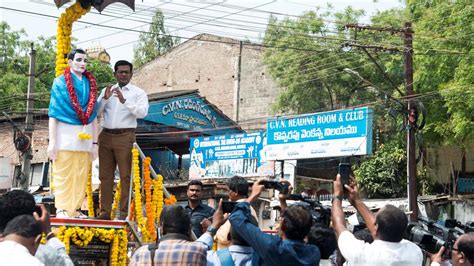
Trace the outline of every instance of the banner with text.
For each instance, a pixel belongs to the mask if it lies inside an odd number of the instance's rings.
[[[245,177],[258,176],[273,176],[274,172],[274,167],[272,162],[267,163],[264,157],[261,157],[266,140],[265,132],[256,132],[251,133],[194,138],[190,139],[190,166],[189,175],[190,179],[231,177],[237,175]]]
[[[373,110],[367,107],[357,108],[305,115],[297,116],[289,118],[273,118],[269,119],[267,124],[268,142],[264,150],[267,160],[297,159],[362,155],[371,154],[372,144],[372,132]]]

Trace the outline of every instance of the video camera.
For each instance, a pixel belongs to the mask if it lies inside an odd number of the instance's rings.
[[[325,206],[321,204],[318,200],[307,197],[297,194],[289,194],[287,198],[289,200],[293,200],[301,202],[296,204],[304,207],[310,211],[313,221],[316,223],[322,224],[326,226],[329,226],[331,219],[331,209],[329,206]]]
[[[445,222],[445,226],[438,224],[434,221],[424,217],[420,217],[417,222],[410,222],[407,228],[407,239],[415,243],[427,252],[432,254],[437,253],[443,245],[446,249],[443,257],[447,258],[451,257],[451,252],[454,244],[458,237],[472,229],[471,224],[462,225],[462,224],[453,219],[449,219]],[[460,229],[461,226],[466,229]]]
[[[274,189],[275,189],[284,194],[287,194],[289,191],[289,184],[276,181],[269,181],[265,180],[260,182],[261,185],[264,185],[265,188]]]

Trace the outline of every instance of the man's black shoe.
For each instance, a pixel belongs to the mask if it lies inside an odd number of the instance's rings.
[[[95,219],[100,220],[111,220],[110,215],[106,213],[102,213],[102,214],[95,218]]]

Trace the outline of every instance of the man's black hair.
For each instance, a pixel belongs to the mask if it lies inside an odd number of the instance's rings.
[[[469,263],[474,264],[474,233],[468,233],[468,234],[461,238],[458,243],[458,248],[459,252],[463,252]]]
[[[35,210],[35,206],[36,204],[33,196],[29,193],[25,191],[21,190],[13,190],[6,193],[1,197],[0,206],[0,233],[3,232],[8,222],[20,215],[27,214],[32,215]]]
[[[368,243],[372,243],[374,240],[370,232],[367,228],[365,228],[354,232],[353,234],[356,239],[363,240],[363,241]]]
[[[67,55],[68,60],[74,60],[74,58],[77,53],[82,54],[86,54],[86,52],[82,49],[78,48],[73,50],[68,54],[68,57]]]
[[[190,230],[190,218],[188,214],[182,206],[176,205],[170,205],[164,207],[160,217],[160,220],[164,230],[165,234],[172,233],[177,233],[181,234],[188,235]]]
[[[337,240],[336,235],[333,229],[321,224],[316,224],[312,226],[310,231],[308,235],[308,243],[318,246],[321,254],[321,259],[327,259],[333,254],[337,247]]]
[[[195,185],[200,186],[202,190],[203,186],[203,183],[201,181],[197,180],[191,180],[188,184],[187,186],[188,190],[190,186]]]
[[[42,230],[41,223],[35,219],[32,215],[28,214],[24,214],[16,217],[11,220],[6,226],[4,232],[4,236],[11,234],[15,234],[27,238],[34,238],[41,234]]]
[[[231,240],[233,245],[246,246],[250,246],[250,244],[244,239],[231,227],[230,233],[231,235]],[[250,216],[249,220],[250,220],[251,223],[258,227],[258,223],[254,216]]]
[[[124,60],[120,60],[116,62],[114,66],[114,72],[116,72],[117,71],[119,66],[123,66],[125,65],[130,67],[130,71],[133,72],[133,64],[128,61]]]
[[[302,206],[294,205],[287,208],[283,213],[283,218],[285,221],[286,227],[284,231],[285,234],[288,239],[297,240],[302,240],[306,237],[310,230],[312,225],[312,218],[310,212]]]
[[[402,240],[403,236],[408,224],[408,219],[404,212],[400,209],[392,205],[387,205],[377,213],[376,218],[376,222],[378,230],[378,234],[381,240],[391,242],[399,242]]]
[[[249,187],[247,180],[245,178],[238,176],[234,176],[228,180],[227,184],[230,190],[237,193],[239,196],[248,197]]]

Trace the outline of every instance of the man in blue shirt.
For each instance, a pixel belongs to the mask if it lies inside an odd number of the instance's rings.
[[[197,180],[191,180],[188,184],[187,191],[188,201],[188,205],[184,207],[186,211],[190,217],[191,221],[192,230],[197,239],[200,237],[210,223],[207,218],[211,218],[214,213],[214,209],[209,206],[202,203],[201,200],[201,195],[203,188],[203,183]],[[203,227],[203,223],[208,223],[206,224]]]
[[[304,239],[310,230],[312,223],[312,218],[309,211],[300,206],[290,206],[283,212],[281,224],[280,228],[281,232],[281,237],[269,235],[263,232],[255,225],[251,223],[250,203],[259,197],[260,193],[265,190],[264,185],[260,185],[260,180],[252,186],[252,194],[243,202],[237,204],[229,219],[233,229],[238,234],[248,243],[252,246],[261,259],[262,265],[318,265],[320,258],[320,252],[317,246],[304,243]]]

